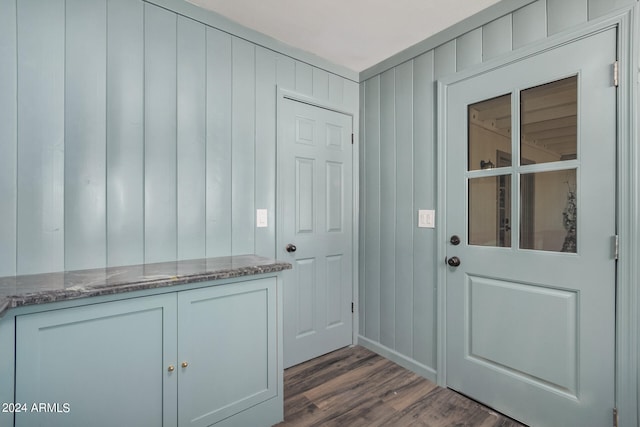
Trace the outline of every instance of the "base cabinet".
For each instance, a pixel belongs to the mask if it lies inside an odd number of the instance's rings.
[[[212,425],[267,426],[282,421],[282,370],[278,361],[278,329],[276,277],[249,281],[24,315],[16,317],[15,426],[208,426]]]

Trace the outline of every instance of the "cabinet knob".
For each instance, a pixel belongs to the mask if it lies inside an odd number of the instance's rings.
[[[169,372],[173,372],[175,369],[174,365],[169,365],[167,369],[168,371]]]
[[[184,368],[188,367],[188,362],[184,361],[181,363],[182,368]]]

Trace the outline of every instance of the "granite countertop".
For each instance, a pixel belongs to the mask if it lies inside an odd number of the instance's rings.
[[[248,276],[265,273],[277,272],[292,268],[291,264],[253,255],[232,256],[116,267],[18,276],[0,277],[0,318],[9,308],[82,298],[173,286],[183,284]]]

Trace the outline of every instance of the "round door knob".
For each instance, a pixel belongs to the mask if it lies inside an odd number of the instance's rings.
[[[168,371],[169,372],[173,372],[175,369],[174,365],[169,365],[167,369]]]
[[[452,235],[450,239],[450,243],[455,246],[459,245],[461,241],[458,235]]]
[[[286,249],[287,252],[292,253],[296,251],[297,249],[298,248],[294,245],[290,243],[291,244],[287,244]]]
[[[188,367],[188,362],[184,361],[181,363],[181,367],[184,368]]]
[[[450,266],[454,267],[458,267],[461,263],[460,259],[457,256],[453,256],[447,260],[447,264]]]

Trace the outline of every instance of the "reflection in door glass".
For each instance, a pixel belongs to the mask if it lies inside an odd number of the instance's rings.
[[[491,169],[497,167],[506,167],[511,166],[511,95],[509,94],[473,104],[468,106],[468,170]],[[509,159],[507,164],[498,165],[497,152],[505,153]]]
[[[469,207],[468,222],[469,232],[468,241],[470,245],[511,247],[511,175],[501,175],[492,177],[474,178],[469,180]]]
[[[528,159],[535,164],[577,159],[577,76],[568,78],[521,91],[521,157]]]
[[[521,210],[520,215],[520,248],[525,249],[577,253],[577,202],[576,169],[558,171],[522,174],[520,181],[521,192],[520,201]]]

